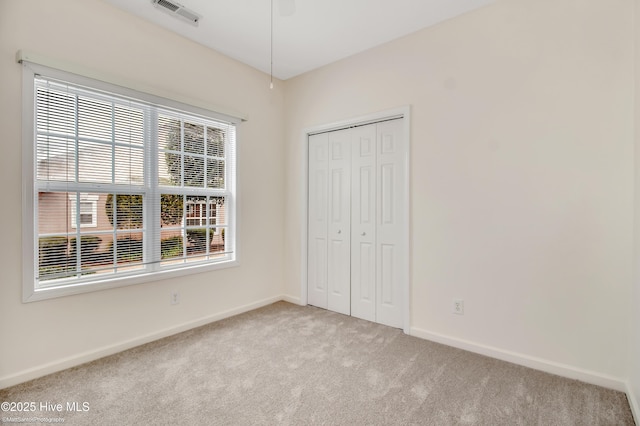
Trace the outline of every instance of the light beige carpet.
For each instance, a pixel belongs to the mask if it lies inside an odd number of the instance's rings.
[[[84,425],[245,425],[259,424],[394,425],[634,425],[626,395],[622,393],[562,378],[405,335],[399,330],[319,309],[279,303],[155,342],[78,367],[0,391],[0,401],[48,401],[65,405],[69,402],[88,403],[89,412],[0,413],[3,418],[65,418],[65,424]]]

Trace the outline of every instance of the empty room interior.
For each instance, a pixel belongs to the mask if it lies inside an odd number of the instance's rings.
[[[62,418],[73,424],[632,424],[640,422],[640,0],[405,0],[391,1],[235,0],[58,0],[0,0],[0,177],[4,184],[0,254],[0,397],[2,422],[27,422],[26,418]]]

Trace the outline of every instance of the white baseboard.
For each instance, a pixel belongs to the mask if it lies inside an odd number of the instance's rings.
[[[290,303],[298,305],[302,305],[301,302],[301,298],[299,297],[287,295],[286,294],[282,296],[282,300]]]
[[[640,400],[638,399],[639,395],[636,395],[631,385],[627,380],[626,385],[626,390],[627,398],[629,402],[634,419],[636,425],[640,425]]]
[[[61,359],[7,376],[0,377],[0,389],[13,386],[40,377],[73,367],[147,343],[204,325],[269,305],[282,300],[291,303],[300,305],[300,298],[288,295],[282,295],[265,299],[152,333],[125,341]],[[639,403],[629,383],[621,379],[533,357],[432,332],[412,327],[409,334],[416,337],[432,341],[531,368],[624,392],[626,392],[636,421],[639,426],[640,410]]]
[[[623,392],[628,392],[628,387],[626,383],[623,379],[594,372],[555,362],[497,348],[424,330],[413,327],[410,330],[410,335],[483,355],[530,368],[565,377]]]
[[[172,327],[118,343],[57,360],[43,365],[28,369],[12,375],[0,377],[0,389],[12,386],[40,377],[89,362],[147,343],[182,332],[217,321],[236,315],[260,308],[285,299],[281,296],[276,296],[249,304],[191,321]]]

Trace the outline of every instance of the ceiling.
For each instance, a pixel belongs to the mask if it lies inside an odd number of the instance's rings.
[[[306,72],[462,14],[492,2],[494,0],[295,0],[295,13],[288,15],[284,7],[292,4],[292,0],[273,0],[273,76],[285,80]],[[271,0],[179,0],[177,3],[202,16],[196,27],[153,6],[151,0],[104,0],[115,6],[168,29],[266,73],[271,73],[270,44]]]

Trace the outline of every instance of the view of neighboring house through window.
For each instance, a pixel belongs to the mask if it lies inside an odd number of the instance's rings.
[[[234,260],[235,154],[235,128],[234,124],[150,102],[34,74],[34,176],[33,188],[34,210],[34,291],[80,284],[106,283],[110,280],[223,263]]]

